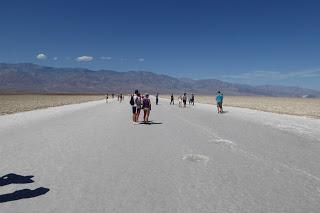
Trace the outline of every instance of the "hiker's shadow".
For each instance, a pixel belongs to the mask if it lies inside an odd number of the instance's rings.
[[[18,200],[27,198],[31,198],[46,194],[49,190],[48,188],[40,187],[33,190],[29,189],[18,190],[12,193],[4,194],[0,195],[0,203],[1,203]],[[11,173],[6,175],[5,175],[0,178],[0,186],[5,186],[11,184],[24,184],[33,183],[34,181],[32,180],[33,176],[24,176]]]
[[[149,121],[147,122],[141,122],[138,124],[147,125],[159,125],[164,123],[160,122]]]
[[[31,176],[24,176],[11,173],[6,175],[5,175],[0,178],[0,186],[3,186],[11,184],[23,184],[32,183],[35,182],[31,179],[35,176],[29,175]]]

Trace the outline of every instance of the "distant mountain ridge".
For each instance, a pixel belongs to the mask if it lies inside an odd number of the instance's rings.
[[[296,87],[274,86],[269,85],[259,86],[252,86],[240,84],[229,83],[214,79],[210,79],[196,80],[184,78],[179,79],[167,75],[157,74],[145,71],[136,71],[120,72],[109,70],[102,70],[96,71],[80,68],[59,68],[49,67],[28,63],[10,64],[4,63],[0,63],[0,92],[17,92],[50,93],[102,93],[111,92],[116,93],[120,92],[127,93],[132,92],[135,88],[145,92],[154,93],[158,92],[163,94],[180,93],[184,92],[207,95],[214,94],[219,90],[223,91],[226,95],[247,95],[270,96],[309,97],[320,97],[320,91]]]

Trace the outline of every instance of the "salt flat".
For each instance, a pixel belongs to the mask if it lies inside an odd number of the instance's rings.
[[[43,186],[51,190],[47,193],[37,197],[8,202],[0,203],[0,212],[12,213],[39,212],[91,212],[232,212],[318,212],[320,208],[320,146],[319,119],[275,114],[231,107],[225,107],[226,113],[218,115],[214,106],[201,104],[183,109],[176,106],[170,106],[167,100],[160,99],[160,105],[152,107],[151,120],[155,123],[150,125],[141,124],[136,125],[131,123],[131,110],[127,99],[121,104],[115,101],[108,104],[100,101],[58,107],[8,115],[0,116],[0,148],[1,162],[0,166],[1,176],[10,173],[34,176],[34,183],[24,184],[12,184],[0,187],[0,195],[27,188],[32,189]]]

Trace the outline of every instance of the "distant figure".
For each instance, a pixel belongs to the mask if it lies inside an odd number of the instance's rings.
[[[120,97],[120,104],[123,100],[123,94],[121,92]]]
[[[151,102],[149,98],[149,94],[146,94],[144,99],[143,100],[144,119],[144,123],[150,122],[148,121],[151,109]]]
[[[136,100],[135,100],[137,108],[135,109],[137,109],[136,114],[136,122],[139,122],[139,118],[142,106],[142,101],[140,92],[139,94],[138,92],[137,96]]]
[[[106,103],[108,103],[108,92],[106,95]]]
[[[192,94],[191,97],[191,102],[194,107],[195,97],[194,99],[194,94]]]
[[[114,93],[112,93],[112,100],[114,97]]]
[[[218,113],[222,113],[223,111],[222,105],[223,101],[223,95],[219,90],[217,93],[216,99],[217,105]]]
[[[159,99],[159,94],[157,92],[156,97],[156,105],[158,105]]]
[[[185,92],[182,98],[183,102],[183,106],[186,107],[187,98],[187,94]]]
[[[182,107],[182,97],[180,95],[178,98],[178,106],[181,107]]]
[[[189,95],[189,105],[192,105],[190,104],[194,105],[194,95],[193,93],[190,97]]]
[[[117,97],[117,101],[120,101],[120,95],[118,93]]]
[[[138,90],[135,90],[135,92],[132,96],[131,94],[130,103],[130,104],[132,107],[132,117],[133,123],[136,123],[137,121],[137,115],[136,117],[137,109],[136,100],[138,92]]]
[[[171,104],[174,105],[174,98],[173,94],[171,94],[171,97],[170,106]]]

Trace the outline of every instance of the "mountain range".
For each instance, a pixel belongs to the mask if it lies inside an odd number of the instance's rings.
[[[162,94],[181,93],[185,92],[198,94],[209,95],[216,94],[217,91],[221,91],[227,95],[247,95],[270,96],[308,97],[320,97],[320,91],[296,87],[276,86],[271,85],[257,86],[253,86],[242,84],[238,84],[226,82],[214,79],[209,79],[197,80],[182,78],[177,78],[166,75],[143,71],[136,71],[120,72],[109,70],[105,70],[93,71],[88,69],[78,68],[58,68],[42,66],[36,64],[26,63],[12,64],[4,63],[0,63],[0,92],[3,93],[98,93],[129,93],[137,89],[144,92],[154,93],[158,92]]]

